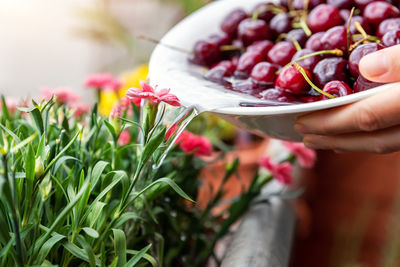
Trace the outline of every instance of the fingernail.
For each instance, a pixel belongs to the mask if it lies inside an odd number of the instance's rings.
[[[305,133],[307,129],[306,130],[306,126],[300,123],[295,123],[294,128],[295,131],[299,133]]]
[[[312,149],[316,149],[317,147],[315,143],[314,144],[314,139],[312,135],[305,135],[303,139],[303,142],[306,147]]]
[[[382,49],[381,51],[375,52],[367,55],[362,58],[359,64],[360,68],[360,70],[365,77],[368,78],[377,77],[382,75],[388,72],[389,71],[388,67],[386,63],[387,62],[386,57],[388,56]]]

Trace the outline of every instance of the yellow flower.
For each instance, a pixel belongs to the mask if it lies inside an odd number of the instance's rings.
[[[124,97],[128,89],[133,87],[140,88],[140,84],[139,81],[141,80],[145,81],[147,79],[148,71],[148,65],[141,65],[133,70],[133,71],[122,74],[121,79],[123,85],[119,90],[117,94],[115,92],[106,90],[102,91],[100,97],[99,109],[101,114],[108,116],[119,99]]]

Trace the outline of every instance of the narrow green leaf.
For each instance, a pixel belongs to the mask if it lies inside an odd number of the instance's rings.
[[[85,233],[91,237],[95,238],[95,239],[99,237],[99,233],[94,229],[89,227],[85,227],[81,229],[85,232]]]
[[[30,136],[21,142],[17,143],[17,145],[16,145],[12,148],[11,148],[10,152],[12,153],[16,153],[19,149],[23,148],[30,143],[37,137],[37,133],[34,133],[34,134]]]
[[[44,131],[44,126],[41,112],[40,111],[38,108],[34,108],[34,109],[30,111],[31,116],[38,130],[40,135],[42,135]]]
[[[76,245],[72,243],[68,242],[64,243],[63,244],[64,248],[66,248],[70,253],[76,257],[85,261],[89,263],[90,261],[86,251],[80,248]],[[96,266],[100,266],[101,264],[100,260],[96,257],[95,258],[95,262]]]
[[[146,253],[147,254],[144,254],[142,258],[146,260],[154,267],[160,266],[157,263],[156,259],[150,255]],[[133,250],[127,250],[127,253],[132,255],[136,255],[141,251]]]
[[[9,121],[10,119],[10,115],[7,104],[6,105],[6,101],[4,95],[1,96],[2,109],[2,113],[5,118],[6,121]]]
[[[125,234],[122,230],[118,229],[112,229],[114,236],[114,247],[115,253],[118,258],[118,262],[117,266],[119,267],[123,267],[126,263],[126,239]]]
[[[61,165],[65,163],[65,162],[69,160],[73,160],[79,162],[80,162],[80,160],[74,157],[70,156],[62,156],[56,163],[54,168],[54,172],[57,172]]]
[[[149,244],[149,245],[142,249],[133,257],[128,261],[124,267],[132,267],[140,261],[140,259],[142,259],[146,253],[150,248],[152,244]]]
[[[25,171],[26,179],[33,181],[35,177],[35,153],[31,144],[29,144],[28,149],[26,153],[25,162]]]
[[[104,123],[106,127],[110,133],[115,143],[116,141],[117,143],[117,135],[113,125],[107,120],[104,120]]]
[[[90,227],[93,227],[100,215],[102,211],[102,210],[106,204],[106,203],[98,201],[94,204],[94,205],[91,210],[88,211],[88,217],[87,219]]]
[[[42,247],[41,247],[37,257],[35,260],[38,264],[43,262],[47,256],[54,247],[58,242],[65,238],[65,236],[61,235],[56,233],[44,243]]]
[[[164,140],[166,130],[164,126],[163,128],[157,135],[150,139],[150,141],[146,145],[141,156],[140,161],[140,165],[142,165],[146,163],[150,158],[156,150],[162,143]]]
[[[104,170],[109,164],[108,162],[104,161],[100,161],[96,163],[96,164],[93,168],[91,178],[91,182],[93,186],[94,187],[95,187],[97,183],[100,178],[100,177]]]
[[[9,129],[5,126],[0,123],[0,128],[1,128],[8,134],[18,143],[22,142],[21,141],[19,137]]]
[[[77,240],[81,246],[82,246],[85,251],[88,258],[88,260],[90,267],[94,267],[96,266],[96,259],[95,255],[93,251],[93,249],[83,236],[79,235],[77,236]],[[98,262],[99,262],[99,258],[97,261]]]

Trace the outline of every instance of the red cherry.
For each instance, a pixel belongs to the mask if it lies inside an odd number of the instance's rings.
[[[362,57],[373,52],[377,51],[379,48],[377,43],[366,43],[368,44],[363,44],[356,47],[351,53],[349,57],[349,68],[350,72],[353,76],[354,77],[358,77],[359,73],[359,63]]]
[[[227,15],[224,19],[221,24],[221,28],[223,32],[227,33],[230,37],[235,37],[237,33],[237,29],[240,22],[248,17],[247,13],[242,9],[235,9]]]
[[[245,52],[239,59],[236,71],[235,72],[235,77],[242,79],[247,78],[255,65],[263,61],[264,57],[259,53],[255,52]]]
[[[283,41],[276,44],[272,47],[268,53],[268,61],[283,66],[290,62],[293,56],[296,52],[297,51],[293,44],[291,42]]]
[[[223,84],[227,82],[223,78],[231,75],[231,73],[229,69],[222,65],[217,65],[206,72],[205,76],[204,76],[206,79],[219,84]]]
[[[273,85],[275,80],[276,76],[277,67],[268,62],[261,62],[256,65],[255,66],[252,71],[250,76],[253,81],[254,82],[261,85],[265,86],[266,85]]]
[[[371,34],[371,28],[367,20],[361,16],[353,16],[351,20],[350,29],[350,33],[353,34],[359,34],[359,32],[355,26],[355,22],[359,22],[360,24],[367,34]],[[344,26],[347,27],[347,20]]]
[[[275,86],[281,88],[285,91],[295,95],[301,95],[307,93],[310,87],[306,80],[304,78],[302,74],[292,66],[289,66],[282,69],[277,78],[275,84]],[[309,78],[310,77],[312,76],[308,74]],[[308,72],[307,69],[306,72]]]
[[[267,54],[269,51],[274,45],[274,43],[268,40],[264,40],[262,41],[258,41],[247,47],[247,52],[256,52],[262,54],[265,58],[265,59],[267,58]]]
[[[311,31],[314,32],[318,32],[325,31],[335,26],[342,24],[342,19],[340,15],[339,9],[331,5],[325,4],[320,4],[312,10],[309,14],[307,18],[307,24]]]
[[[292,27],[292,25],[290,17],[287,13],[279,13],[272,18],[269,24],[269,26],[273,34],[276,36],[280,35],[280,34],[288,32]]]
[[[263,20],[267,22],[269,22],[274,15],[274,14],[271,10],[270,12],[270,7],[274,5],[273,4],[267,3],[261,3],[257,5],[256,5],[254,9],[250,12],[254,14],[256,11],[258,14],[257,18]]]
[[[226,33],[222,32],[221,33],[215,34],[212,35],[208,37],[208,41],[217,45],[217,46],[228,45],[230,42],[231,41],[229,37]]]
[[[333,49],[339,49],[343,51],[347,51],[347,31],[345,26],[336,26],[326,31],[324,35],[322,36],[321,41],[322,44],[324,49],[328,50]]]
[[[399,16],[399,10],[395,7],[392,5],[386,2],[380,1],[376,1],[370,3],[366,6],[364,11],[363,14],[367,21],[376,27],[378,27],[381,22],[386,19]]]
[[[337,97],[345,96],[353,93],[352,89],[345,83],[341,81],[334,80],[329,82],[324,86],[322,90],[327,93],[328,93]],[[324,100],[329,99],[327,96],[323,95],[322,94],[322,99]]]
[[[338,8],[339,9],[351,9],[351,8],[353,5],[353,1],[351,0],[327,0],[327,4],[329,4]]]
[[[348,81],[348,76],[349,76],[347,68],[347,61],[342,58],[334,57],[330,58],[327,58],[320,61],[315,67],[313,71],[313,75],[315,84],[320,88],[330,81],[335,80],[340,80],[346,82]]]
[[[384,84],[385,83],[379,83],[368,80],[361,75],[359,75],[356,81],[353,86],[353,89],[355,93],[371,89],[372,88],[377,87]]]
[[[296,98],[291,95],[288,93],[278,88],[271,88],[263,91],[259,94],[260,98],[266,100],[276,101],[281,102],[292,103],[296,102]]]
[[[310,37],[307,41],[305,45],[305,48],[310,49],[314,51],[316,51],[323,50],[323,46],[321,42],[322,36],[326,33],[324,32],[317,32],[319,33],[315,33],[312,35]]]
[[[318,55],[315,55],[299,61],[295,61],[304,68],[309,70],[313,70],[316,64],[319,62],[320,58]],[[294,56],[293,55],[292,61],[293,61],[301,57],[305,56],[314,52],[315,51],[306,48],[299,51],[298,50]]]
[[[395,45],[400,44],[400,30],[392,30],[394,31],[387,32],[382,38],[382,44],[386,47],[394,46]]]
[[[293,5],[294,9],[299,10],[303,10],[305,6],[305,0],[293,0]],[[308,9],[311,9],[324,2],[325,1],[319,0],[310,0],[308,3]]]
[[[238,29],[238,35],[244,45],[247,46],[255,42],[256,41],[267,39],[270,37],[270,31],[268,26],[265,21],[261,20],[255,20],[250,18],[244,20],[239,24]]]
[[[340,9],[340,13],[341,17],[346,24],[347,22],[347,21],[350,16],[350,10],[346,9]]]
[[[400,18],[390,18],[385,20],[380,23],[376,33],[378,37],[382,37],[388,32],[394,30],[400,30]]]
[[[225,67],[227,70],[227,75],[225,76],[229,76],[233,75],[233,74],[236,69],[236,65],[230,60],[223,60],[213,66],[212,67],[211,69],[216,67],[221,66]]]
[[[361,10],[362,12],[368,4],[374,1],[375,0],[354,0],[355,3],[357,7],[359,7]]]
[[[291,41],[291,38],[297,41],[302,47],[304,46],[308,38],[303,29],[294,29],[290,31],[287,34],[289,38],[287,38],[284,40]]]
[[[194,46],[193,53],[194,53],[192,58],[190,59],[193,63],[206,66],[210,66],[217,62],[220,58],[221,57],[220,48],[218,45],[205,41],[197,41]]]

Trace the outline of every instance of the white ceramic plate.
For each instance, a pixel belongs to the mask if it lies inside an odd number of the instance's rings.
[[[175,51],[159,44],[152,54],[149,67],[149,77],[151,85],[156,85],[160,88],[168,88],[179,97],[184,106],[195,106],[200,110],[210,110],[236,125],[257,134],[270,136],[286,140],[301,141],[302,136],[293,130],[294,121],[300,115],[310,112],[339,106],[351,103],[385,90],[394,84],[389,84],[374,88],[370,90],[347,96],[318,102],[283,106],[255,107],[240,107],[239,102],[257,101],[257,99],[247,95],[234,92],[208,81],[203,78],[204,69],[189,63],[187,54]],[[249,11],[258,3],[267,1],[259,0],[220,0],[207,5],[183,20],[167,33],[160,42],[185,49],[189,51],[193,48],[194,43],[200,39],[205,39],[210,35],[219,31],[219,26],[223,18],[233,9],[241,7]]]

